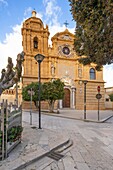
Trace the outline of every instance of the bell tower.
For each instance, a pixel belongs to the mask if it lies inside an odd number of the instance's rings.
[[[44,72],[43,68],[45,64],[48,57],[48,43],[49,33],[47,24],[45,28],[44,29],[44,25],[40,18],[37,18],[36,16],[36,12],[34,9],[32,12],[32,16],[26,20],[24,22],[22,28],[22,42],[23,50],[25,53],[24,69],[23,78],[23,85],[25,85],[35,81],[37,81],[38,69],[38,67],[36,61],[35,62],[34,56],[39,53],[44,55],[45,57],[45,58],[42,64],[43,66],[41,70],[41,74],[43,79],[44,77]],[[48,71],[46,70],[45,70],[46,72]]]

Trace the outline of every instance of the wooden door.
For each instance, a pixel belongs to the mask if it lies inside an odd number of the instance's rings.
[[[68,89],[64,89],[65,92],[63,102],[63,107],[66,108],[70,108],[70,90]]]

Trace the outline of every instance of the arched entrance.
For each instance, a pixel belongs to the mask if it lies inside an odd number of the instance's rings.
[[[64,96],[63,103],[63,108],[70,108],[70,90],[66,88],[65,90],[64,88],[64,94],[65,92]]]

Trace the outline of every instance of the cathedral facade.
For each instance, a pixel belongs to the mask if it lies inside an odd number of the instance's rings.
[[[48,26],[44,27],[44,25],[41,19],[36,17],[36,11],[32,11],[32,16],[26,20],[23,24],[22,31],[22,35],[23,41],[22,39],[23,50],[25,53],[25,60],[23,66],[23,72],[22,81],[23,87],[30,83],[38,81],[38,65],[34,57],[37,54],[41,54],[45,56],[44,60],[41,64],[41,82],[51,81],[51,80],[60,78],[65,84],[64,90],[65,92],[64,99],[59,101],[59,108],[70,108],[74,109],[83,110],[86,104],[86,109],[91,110],[98,110],[98,100],[96,97],[98,85],[100,88],[100,93],[102,94],[102,98],[99,101],[100,105],[100,109],[105,109],[104,98],[104,94],[105,94],[104,90],[103,71],[96,71],[93,63],[89,65],[84,66],[78,62],[79,57],[74,50],[74,40],[75,36],[66,28],[63,32],[59,32],[54,35],[51,39],[52,43],[52,46],[49,46],[48,42],[49,36],[49,30]]]

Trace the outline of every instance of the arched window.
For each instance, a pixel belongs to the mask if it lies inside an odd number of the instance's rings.
[[[34,42],[33,40],[34,45],[34,49],[37,49],[38,47],[38,38],[36,37],[34,37]]]
[[[90,79],[92,80],[96,79],[95,70],[96,69],[91,68],[90,71]]]

